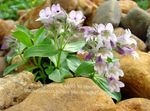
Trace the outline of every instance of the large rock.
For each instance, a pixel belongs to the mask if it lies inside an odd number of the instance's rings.
[[[146,41],[146,36],[148,27],[150,24],[150,14],[146,11],[137,7],[138,8],[133,8],[132,11],[131,9],[127,15],[122,17],[121,21],[121,25],[126,28],[129,28],[132,32],[134,34],[140,38],[144,41]]]
[[[149,69],[150,63],[150,54],[143,52],[138,51],[139,55],[139,60],[135,60],[130,56],[122,57],[118,57],[120,58],[121,66],[125,74],[123,78],[121,80],[125,83],[125,87],[123,88],[122,88],[124,96],[129,97],[137,97],[150,98],[150,67]]]
[[[124,100],[118,103],[117,106],[118,108],[117,109],[123,108],[121,109],[123,110],[116,110],[119,111],[150,111],[150,100],[142,98],[133,98],[125,100]]]
[[[93,23],[98,23],[96,24],[105,23],[103,24],[107,23],[111,23],[115,26],[118,26],[120,22],[121,15],[121,11],[120,7],[118,3],[118,1],[114,0],[110,0],[103,3],[103,4],[98,7],[95,14],[93,18]]]
[[[34,90],[42,86],[40,82],[36,82],[34,81],[34,77],[32,73],[24,71],[25,72],[22,72],[16,75],[12,74],[14,75],[9,75],[2,78],[0,78],[0,109],[8,108],[10,106],[17,104],[23,100]]]
[[[127,14],[130,10],[136,7],[138,7],[137,3],[135,1],[129,0],[120,0],[119,2],[120,8],[121,6],[122,13],[123,13]]]
[[[143,41],[133,34],[132,35],[131,37],[136,40],[137,44],[137,48],[142,51],[146,51],[146,45]],[[123,28],[119,27],[120,28],[115,28],[114,34],[115,32],[116,36],[120,36],[124,34],[125,32],[125,30]]]
[[[52,83],[43,87],[43,88],[37,90],[32,93],[21,103],[17,105],[5,110],[6,111],[51,111],[115,111],[115,105],[111,98],[91,80],[87,78],[83,78],[81,77],[79,78],[71,78],[64,81],[66,82],[62,83]]]

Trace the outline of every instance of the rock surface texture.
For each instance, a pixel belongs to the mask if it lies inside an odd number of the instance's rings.
[[[150,68],[149,69],[150,63],[150,54],[143,52],[138,51],[140,59],[136,60],[134,60],[131,56],[121,57],[120,58],[121,66],[125,74],[123,78],[122,77],[122,81],[125,83],[125,87],[123,88],[122,89],[125,96],[130,97],[135,97],[150,98]]]
[[[144,41],[146,41],[146,36],[148,27],[150,24],[150,14],[146,11],[140,8],[136,7],[137,8],[133,8],[132,11],[131,9],[127,15],[122,17],[121,21],[121,25],[125,28],[129,28],[133,34],[134,34],[140,38]]]
[[[52,83],[43,87],[43,88],[37,90],[32,93],[21,103],[17,105],[5,110],[6,111],[115,111],[115,105],[111,98],[91,80],[87,78],[83,78],[81,77],[79,78],[74,78],[66,79],[64,83]]]
[[[105,2],[98,7],[94,16],[93,17],[93,23],[98,23],[96,24],[105,23],[103,24],[107,23],[111,23],[115,26],[118,26],[120,22],[121,16],[121,11],[118,1],[114,0],[109,0]]]
[[[34,77],[32,73],[24,71],[25,72],[18,73],[20,74],[13,75],[9,75],[2,78],[0,78],[0,109],[4,109],[9,107],[10,106],[17,104],[26,98],[31,92],[32,91],[42,86],[40,82],[36,82],[34,81]]]
[[[150,100],[142,98],[133,98],[125,100],[124,100],[118,103],[117,106],[118,108],[117,109],[117,111],[150,111]],[[121,109],[120,108],[121,106],[122,110],[119,110],[118,109]]]

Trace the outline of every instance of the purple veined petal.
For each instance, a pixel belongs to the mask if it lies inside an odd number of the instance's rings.
[[[122,55],[125,55],[125,52],[123,48],[117,47],[117,52]]]
[[[109,32],[113,33],[114,29],[112,24],[110,23],[109,22],[106,26],[106,30],[111,31]]]
[[[9,48],[8,44],[4,43],[3,43],[1,47],[2,50],[8,49]]]
[[[73,9],[69,14],[69,16],[72,20],[73,19],[76,17],[76,13]]]
[[[116,47],[116,45],[111,39],[110,41],[111,47],[114,48]]]
[[[100,57],[102,56],[98,56],[97,58],[96,56],[96,64],[102,64],[103,62],[102,58]]]
[[[61,12],[61,8],[59,4],[53,4],[51,7],[52,14],[53,13],[57,13]]]
[[[105,30],[105,25],[101,24],[97,25],[96,26],[97,32],[100,33]]]
[[[84,18],[84,16],[82,12],[83,11],[77,11],[76,16],[77,20],[80,20]]]
[[[93,55],[93,54],[94,53],[90,52],[85,56],[84,60],[86,60],[87,61],[92,59]]]

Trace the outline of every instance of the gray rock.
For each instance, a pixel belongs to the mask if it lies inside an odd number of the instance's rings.
[[[18,74],[14,74],[6,76],[2,78],[0,78],[0,109],[2,109],[7,108],[13,105],[17,104],[23,100],[34,90],[42,86],[43,85],[39,82],[35,82],[34,79],[34,75],[32,73],[25,71],[23,72],[22,72]]]
[[[101,24],[100,23],[106,24],[107,23],[111,23],[115,26],[118,26],[120,22],[121,16],[121,11],[120,7],[118,3],[118,1],[114,0],[110,0],[105,2],[97,8],[95,15],[93,18],[92,22],[93,20],[93,23]]]
[[[140,8],[136,7],[137,8],[133,8],[132,11],[131,9],[127,15],[122,17],[121,21],[121,25],[125,28],[129,28],[133,34],[134,34],[144,41],[146,41],[146,36],[148,27],[150,24],[150,14],[146,11]]]

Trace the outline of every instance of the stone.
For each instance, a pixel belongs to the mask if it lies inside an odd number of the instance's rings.
[[[62,7],[68,12],[72,10],[75,10],[76,9],[78,4],[78,0],[51,0],[52,4],[54,4],[59,3],[61,7]]]
[[[150,24],[150,14],[146,11],[140,8],[136,7],[136,8],[131,9],[126,16],[123,16],[121,20],[121,25],[125,28],[129,28],[133,34],[134,34],[145,42],[146,40],[146,36],[148,27]]]
[[[135,1],[129,0],[120,0],[119,2],[120,8],[121,6],[122,13],[123,13],[127,14],[130,10],[136,7],[138,7],[137,3]]]
[[[150,25],[147,30],[147,35],[146,38],[147,36],[146,42],[148,52],[150,49]]]
[[[11,32],[11,30],[15,28],[15,22],[11,20],[4,20],[0,19],[0,42],[1,44],[4,37],[9,35]]]
[[[20,103],[23,100],[34,90],[39,88],[43,86],[42,85],[40,82],[35,82],[34,79],[34,75],[32,73],[26,71],[16,74],[9,75],[2,78],[0,78],[0,96],[1,94],[0,99],[0,109],[4,109],[16,104]]]
[[[94,16],[93,17],[93,21],[92,19],[93,23],[101,24],[100,23],[106,24],[107,23],[111,23],[116,27],[119,25],[121,17],[121,11],[120,7],[118,3],[118,1],[114,0],[110,0],[105,2],[97,8]]]
[[[87,78],[79,77],[77,78],[72,78],[66,79],[64,83],[51,83],[33,92],[22,102],[21,103],[10,108],[5,110],[6,111],[51,111],[115,111],[115,105],[113,101],[110,96],[109,96],[101,89],[91,80]]]
[[[143,41],[133,34],[132,35],[131,37],[136,40],[137,44],[137,48],[142,51],[146,51],[146,45]],[[118,38],[119,35],[120,36],[125,33],[125,30],[123,28],[119,27],[117,28],[115,28],[114,32]]]
[[[30,29],[36,29],[42,26],[44,24],[40,23],[42,22],[36,21],[39,17],[39,14],[40,10],[41,10],[46,7],[49,7],[51,4],[51,0],[44,0],[46,1],[42,4],[38,6],[33,9],[29,10],[26,14],[20,17],[18,22],[20,23],[18,24],[21,24],[25,26]]]
[[[145,52],[138,51],[139,57],[141,57],[137,60],[133,59],[133,57],[129,56],[118,56],[120,60],[122,70],[123,70],[125,75],[123,76],[125,77],[121,78],[121,81],[125,83],[125,87],[123,88],[122,89],[122,94],[123,94],[125,98],[138,97],[146,98],[150,98],[150,68],[149,69],[150,63],[150,54],[149,54]]]
[[[1,77],[3,72],[7,65],[6,61],[5,63],[5,58],[4,57],[0,57],[0,77]]]
[[[120,108],[120,107],[124,110],[117,110],[120,111],[150,111],[150,100],[143,98],[132,98],[130,99],[124,100],[118,103],[117,102],[117,106],[118,108],[116,109]]]

